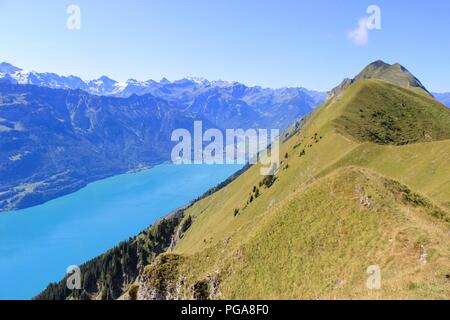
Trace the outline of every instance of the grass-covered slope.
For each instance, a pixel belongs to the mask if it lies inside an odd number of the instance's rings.
[[[400,181],[405,184],[431,198],[434,199],[435,203],[450,209],[450,140],[415,144],[403,146],[384,146],[368,143],[363,144],[359,146],[325,171],[324,174],[331,172],[335,169],[344,166],[355,165],[370,168],[381,173],[387,177]]]
[[[203,249],[186,253],[182,244],[198,230],[195,222],[178,248],[159,263],[149,266],[139,290],[140,298],[193,298],[197,296],[218,299],[372,299],[427,298],[448,299],[450,242],[448,235],[450,216],[427,199],[395,181],[383,177],[369,170],[356,167],[345,167],[317,180],[293,193],[263,213],[257,213],[252,210],[243,214],[257,214],[258,218],[250,221],[242,216],[236,218],[238,227],[219,240],[214,232],[204,233],[205,243]],[[382,290],[369,290],[366,286],[368,267],[377,265],[382,273]]]
[[[225,188],[195,204],[187,213],[193,221],[185,236],[177,244],[173,253],[184,258],[183,262],[177,264],[176,273],[186,279],[183,284],[172,282],[179,296],[192,298],[199,283],[210,289],[209,298],[447,298],[450,287],[450,240],[449,187],[450,183],[449,158],[450,143],[448,110],[431,98],[380,80],[363,80],[353,85],[336,99],[330,100],[312,114],[305,126],[281,147],[283,161],[270,188],[264,184],[258,166],[254,166]],[[381,268],[383,279],[382,291],[368,290],[365,285],[368,276],[365,271],[373,264]],[[372,114],[382,115],[387,121],[373,121]],[[143,298],[148,288],[142,283]]]
[[[413,297],[446,298],[448,294],[448,281],[446,273],[450,251],[450,240],[446,235],[447,227],[433,216],[433,206],[419,196],[409,198],[409,192],[393,181],[385,179],[369,171],[356,168],[344,168],[291,195],[282,204],[267,212],[258,224],[240,231],[250,233],[246,241],[234,243],[232,238],[229,243],[221,242],[207,251],[208,260],[204,255],[195,255],[186,267],[185,273],[195,275],[209,269],[214,260],[216,270],[221,270],[221,293],[224,298],[239,299],[313,299],[336,298],[409,298]],[[367,268],[372,265],[378,265],[382,270],[383,286],[380,292],[368,290],[366,286]]]
[[[273,177],[261,177],[259,165],[253,166],[215,192],[202,198],[187,209],[177,230],[170,250],[152,261],[131,288],[121,296],[125,299],[177,299],[181,298],[210,299],[343,299],[383,299],[415,298],[448,299],[450,290],[450,112],[427,95],[381,80],[361,79],[313,112],[299,130],[291,130],[281,148],[281,165]],[[375,265],[380,268],[382,277],[381,290],[369,290],[366,286],[368,268]]]
[[[450,110],[432,98],[394,85],[384,81],[376,80],[365,80],[354,84],[335,104],[335,109],[342,109],[342,114],[334,121],[339,132],[346,133],[360,141],[367,141],[382,144],[392,144],[401,145],[419,142],[432,141],[450,139]]]

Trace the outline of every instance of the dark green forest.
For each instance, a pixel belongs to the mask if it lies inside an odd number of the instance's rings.
[[[127,287],[133,283],[145,266],[149,264],[160,254],[168,250],[171,244],[173,236],[184,215],[184,210],[178,210],[178,211],[161,220],[141,233],[137,236],[121,243],[117,246],[106,253],[80,266],[81,274],[81,281],[82,285],[80,290],[69,290],[66,285],[67,277],[58,283],[50,284],[44,291],[34,298],[36,300],[64,300],[68,299],[81,300],[89,300],[93,299],[110,300],[119,298]]]

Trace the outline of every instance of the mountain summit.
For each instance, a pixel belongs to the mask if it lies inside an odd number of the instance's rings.
[[[402,87],[414,90],[432,96],[429,92],[417,78],[409,71],[404,67],[398,63],[392,64],[388,64],[381,60],[378,60],[366,66],[354,79],[344,79],[341,84],[333,89],[328,93],[328,97],[331,98],[337,96],[354,83],[364,79],[375,79],[387,81]]]

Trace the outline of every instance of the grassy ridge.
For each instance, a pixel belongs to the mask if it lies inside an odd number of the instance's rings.
[[[410,198],[408,189],[394,181],[383,177],[369,170],[356,167],[345,167],[317,180],[287,197],[284,201],[267,211],[256,221],[247,224],[222,241],[215,242],[195,254],[185,255],[177,250],[176,253],[187,257],[182,265],[177,265],[177,274],[183,274],[183,284],[179,284],[179,292],[183,297],[191,298],[191,285],[213,276],[220,279],[220,291],[212,298],[237,299],[297,299],[386,298],[390,299],[409,298],[429,298],[444,299],[448,297],[448,273],[450,249],[450,239],[446,234],[450,224],[444,221],[450,216],[447,212],[445,220],[432,214],[436,208],[426,199],[418,195]],[[365,270],[372,265],[377,265],[382,269],[383,282],[382,291],[368,290],[366,286],[367,275]]]
[[[402,88],[382,80],[358,80],[340,95],[331,99],[311,114],[301,128],[289,131],[288,138],[281,146],[282,163],[272,179],[261,177],[259,165],[255,165],[200,199],[184,211],[180,221],[170,225],[172,233],[163,232],[164,246],[172,248],[158,257],[151,255],[151,261],[134,284],[127,283],[122,299],[177,299],[181,298],[212,299],[343,299],[388,299],[415,298],[448,299],[450,290],[450,188],[450,112],[423,92]],[[367,290],[367,268],[372,265],[380,266],[382,274],[382,290]],[[154,248],[151,241],[148,245],[144,233],[130,243],[143,243],[145,248]]]
[[[447,298],[450,287],[446,272],[450,269],[448,258],[450,253],[448,211],[450,173],[448,168],[449,140],[449,112],[431,98],[380,80],[363,80],[353,85],[338,98],[330,100],[313,113],[304,127],[281,147],[281,154],[285,155],[274,184],[269,188],[260,185],[261,179],[258,166],[254,166],[225,188],[196,204],[187,211],[194,221],[183,239],[177,244],[174,253],[188,258],[180,268],[190,284],[215,275],[220,274],[220,292],[214,298]],[[365,286],[366,268],[372,264],[379,264],[383,272],[383,291],[369,291]],[[394,121],[391,126],[379,121],[360,117],[360,107],[367,116],[377,112]],[[189,286],[185,286],[183,293],[189,298]]]
[[[450,173],[450,140],[441,141],[394,147],[390,146],[383,146],[370,143],[363,144],[359,146],[321,174],[326,174],[340,167],[354,165],[367,167],[381,173],[387,177],[397,180],[405,184],[431,198],[438,204],[450,209],[450,189],[449,185]]]
[[[444,224],[439,231],[433,226],[438,221],[430,218],[428,209],[396,201],[398,190],[390,189],[388,181],[370,172],[353,168],[346,168],[321,180],[315,182],[305,189],[292,196],[279,207],[267,215],[253,237],[238,250],[239,255],[230,260],[222,287],[224,296],[232,298],[307,299],[340,298],[399,298],[427,296],[431,298],[447,298],[448,283],[445,276],[446,258],[450,253],[450,240],[444,236]],[[372,292],[366,288],[367,268],[372,265],[380,266],[385,280],[382,292]],[[430,268],[420,262],[421,250],[432,253],[427,263]],[[370,206],[360,205],[363,197],[369,197]],[[440,268],[440,275],[433,273]],[[426,244],[426,249],[422,249],[421,244]],[[430,292],[422,289],[429,286]]]

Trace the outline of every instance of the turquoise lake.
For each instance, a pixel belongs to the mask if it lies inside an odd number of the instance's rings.
[[[44,289],[49,283],[61,280],[65,275],[67,267],[81,264],[112,248],[120,242],[139,233],[164,215],[186,204],[226,179],[243,166],[237,165],[161,165],[139,173],[120,175],[93,183],[75,193],[67,195],[38,206],[9,213],[0,214],[0,299],[30,299]]]

